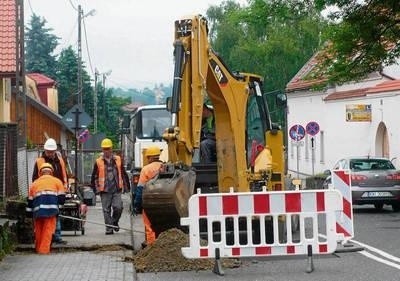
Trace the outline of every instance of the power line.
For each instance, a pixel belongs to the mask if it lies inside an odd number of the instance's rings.
[[[74,8],[72,9],[75,9],[75,11],[79,11],[78,10],[74,5],[71,0],[69,0],[70,5]]]
[[[75,21],[75,23],[70,32],[67,38],[69,39],[65,40],[64,41],[64,47],[61,47],[62,49],[67,48],[65,47],[72,45],[68,42],[71,42],[72,35],[73,35],[77,27],[78,21]]]
[[[30,0],[28,0],[28,4],[31,12],[31,14],[35,14],[32,8],[32,6]]]
[[[83,20],[84,34],[85,38],[86,48],[89,64],[92,76],[93,75],[95,75],[93,69],[90,53],[89,48],[87,37],[86,26],[84,17]]]

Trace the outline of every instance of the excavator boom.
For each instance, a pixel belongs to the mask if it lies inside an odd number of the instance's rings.
[[[175,226],[180,216],[187,216],[187,203],[189,198],[198,187],[204,192],[229,192],[230,188],[240,192],[247,192],[261,190],[262,186],[267,186],[269,190],[283,190],[283,136],[281,131],[272,125],[266,100],[262,93],[263,81],[262,76],[246,73],[232,73],[209,45],[207,19],[199,15],[175,21],[175,33],[174,52],[175,64],[172,97],[167,103],[168,109],[171,113],[171,126],[166,129],[163,135],[168,144],[168,161],[166,171],[147,184],[143,196],[143,206],[154,225],[158,222],[159,232]],[[203,102],[207,99],[212,103],[215,122],[216,150],[217,162],[211,165],[205,165],[194,162],[200,147]],[[167,208],[169,218],[160,221]],[[274,150],[274,160],[270,152]]]

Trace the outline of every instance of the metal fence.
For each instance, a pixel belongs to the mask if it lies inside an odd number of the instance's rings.
[[[16,127],[8,127],[0,126],[0,202],[11,196],[16,196],[27,197],[29,188],[32,182],[32,176],[36,158],[42,154],[43,148],[30,149],[28,150],[24,148],[17,149],[16,142],[13,138],[16,134]],[[75,163],[77,162],[77,167],[78,183],[81,185],[90,185],[91,175],[95,161],[100,156],[101,151],[88,150],[78,151],[76,160],[74,150],[64,150],[62,153],[65,160],[69,177],[74,179],[75,171]],[[120,154],[120,151],[115,151],[115,153]]]
[[[66,151],[66,163],[69,175],[75,175],[75,163],[77,163],[77,168],[78,182],[85,185],[90,185],[91,175],[95,161],[100,155],[102,151],[78,151],[77,157],[76,155],[74,149],[70,151]]]
[[[78,151],[77,155],[77,159],[75,159],[75,155],[76,155],[74,150],[64,150],[68,173],[71,175],[75,175],[75,164],[77,161],[77,167],[78,183],[85,185],[90,185],[92,170],[93,172],[93,167],[96,160],[101,154],[101,150],[84,150]],[[114,150],[114,153],[120,155],[121,151],[117,150]]]
[[[17,159],[17,124],[7,123],[2,123],[0,126],[0,200],[1,200],[7,197],[14,196],[18,195],[18,188]]]

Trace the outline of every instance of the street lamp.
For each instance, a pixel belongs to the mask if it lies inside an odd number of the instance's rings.
[[[81,22],[85,17],[90,16],[94,16],[97,12],[93,9],[88,12],[89,13],[83,14],[83,9],[82,11],[81,5],[78,5],[78,75],[77,73],[78,77],[77,76],[78,82],[78,104],[82,106],[83,89],[82,70],[82,60],[81,39]]]

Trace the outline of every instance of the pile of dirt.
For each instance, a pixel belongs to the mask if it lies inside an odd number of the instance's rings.
[[[189,236],[181,231],[181,230],[174,228],[161,233],[155,242],[137,253],[133,258],[133,262],[137,272],[171,272],[188,271],[211,270],[214,266],[214,259],[186,259],[181,252],[181,248],[189,246]],[[233,259],[220,259],[224,268],[229,268],[238,267],[239,265],[238,261]]]

